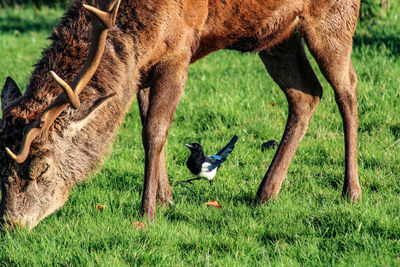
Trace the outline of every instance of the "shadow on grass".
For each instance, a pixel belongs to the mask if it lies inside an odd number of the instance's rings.
[[[8,15],[4,17],[0,17],[0,33],[14,33],[16,32],[23,33],[35,31],[45,31],[50,32],[56,25],[60,18],[53,17],[55,18],[49,18],[49,16],[53,16],[53,14],[47,14],[49,15],[41,14],[35,14],[35,16],[33,19],[29,18],[23,18],[22,16],[14,15]]]
[[[374,37],[368,36],[362,35],[364,36],[358,36],[354,38],[354,46],[365,46],[363,45],[370,46],[379,46],[384,45],[390,50],[393,55],[400,55],[400,37],[392,35],[388,36],[382,36]]]
[[[254,208],[260,205],[259,200],[256,196],[256,192],[249,192],[241,191],[239,194],[235,195],[236,196],[232,199],[234,204],[237,205],[243,205]],[[268,204],[269,201],[266,202],[261,204],[261,205]]]
[[[378,48],[383,46],[387,49],[394,55],[400,55],[400,35],[398,34],[399,28],[397,25],[391,23],[387,24],[378,23],[373,25],[363,25],[361,24],[354,37],[354,47],[370,46]]]
[[[400,139],[400,124],[395,124],[390,126],[390,130],[392,134],[396,139]]]

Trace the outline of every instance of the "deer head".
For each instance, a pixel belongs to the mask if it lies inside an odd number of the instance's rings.
[[[2,91],[1,98],[3,117],[0,121],[0,144],[2,148],[0,152],[0,161],[2,165],[0,169],[0,177],[2,198],[0,208],[0,213],[6,226],[12,227],[16,225],[32,228],[42,219],[53,212],[64,204],[68,197],[69,192],[74,182],[74,173],[82,172],[82,170],[76,170],[69,164],[68,160],[76,158],[76,155],[70,155],[69,147],[60,145],[57,141],[58,126],[53,123],[63,112],[68,114],[68,110],[81,108],[79,112],[75,112],[75,133],[83,127],[82,120],[89,120],[91,114],[108,99],[114,94],[103,96],[82,106],[79,96],[82,91],[87,85],[98,67],[105,48],[108,29],[112,28],[115,23],[120,1],[116,0],[113,4],[108,4],[107,10],[103,11],[92,6],[83,5],[92,15],[93,19],[91,43],[88,55],[83,67],[75,79],[69,85],[52,70],[47,77],[55,80],[54,86],[60,86],[64,92],[51,102],[36,119],[32,119],[23,112],[36,103],[29,94],[23,96],[15,82],[8,77]],[[64,156],[60,157],[57,153],[61,148]],[[72,140],[71,147],[80,140]],[[63,172],[68,168],[72,168],[67,172]],[[19,147],[18,153],[13,152]],[[91,157],[88,151],[86,157]],[[76,136],[71,134],[72,139]]]

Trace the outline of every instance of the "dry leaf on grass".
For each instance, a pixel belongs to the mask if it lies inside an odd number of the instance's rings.
[[[106,205],[102,204],[96,204],[95,209],[96,207],[96,211],[104,211],[106,209]]]
[[[204,204],[211,207],[222,208],[221,204],[216,200],[211,200],[205,203]]]
[[[147,229],[145,225],[143,223],[139,222],[135,222],[134,224],[133,222],[133,226],[141,230],[146,230]]]

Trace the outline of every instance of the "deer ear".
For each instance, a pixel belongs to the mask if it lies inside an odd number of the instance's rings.
[[[8,77],[7,77],[6,81],[3,87],[3,89],[1,95],[1,108],[3,112],[7,108],[9,104],[22,95],[17,85],[12,78]]]
[[[0,119],[0,136],[3,134],[6,126],[6,122],[4,120]]]

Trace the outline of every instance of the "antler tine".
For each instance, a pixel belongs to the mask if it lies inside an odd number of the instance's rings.
[[[6,149],[7,153],[18,163],[22,163],[27,159],[30,149],[31,144],[36,137],[40,134],[40,129],[38,128],[32,128],[24,137],[22,141],[22,144],[19,152],[18,155],[14,154],[7,146]]]
[[[70,86],[57,75],[56,73],[52,72],[52,75],[64,90],[67,94],[73,107],[75,107],[79,98],[78,96],[81,91],[88,83],[95,72],[99,64],[103,54],[106,42],[108,29],[112,27],[115,24],[116,18],[120,4],[120,0],[116,0],[111,6],[113,7],[109,11],[105,12],[91,6],[84,4],[82,6],[92,13],[94,18],[93,22],[94,24],[92,28],[92,42],[87,59],[82,69],[79,74],[74,80]]]
[[[72,106],[76,109],[78,109],[80,106],[80,102],[79,97],[75,93],[71,87],[53,71],[50,72],[52,76],[56,81],[64,90],[64,91],[67,95]]]
[[[88,10],[94,15],[103,23],[104,27],[108,29],[114,26],[116,18],[120,3],[120,0],[116,0],[113,5],[111,9],[107,12],[102,11],[89,5],[83,4],[84,7]]]
[[[100,62],[105,47],[108,29],[112,27],[115,23],[116,17],[120,4],[120,0],[116,0],[111,6],[113,6],[110,11],[106,12],[101,11],[96,8],[90,6],[84,5],[85,9],[86,8],[90,7],[89,11],[92,12],[94,18],[93,22],[92,33],[93,36],[92,45],[90,48],[88,56],[84,66],[77,78],[71,84],[74,89],[75,87],[75,94],[79,95],[81,91],[87,84],[91,78],[94,74]]]
[[[51,125],[59,115],[69,104],[67,103],[62,104],[55,106],[53,105],[57,103],[57,99],[52,105],[34,122],[29,130],[24,135],[21,145],[20,150],[18,154],[14,154],[7,146],[6,151],[16,162],[20,164],[24,162],[27,158],[29,154],[31,145],[34,139],[40,135],[43,132],[47,131]],[[26,130],[27,126],[24,130]]]
[[[101,60],[105,47],[108,29],[112,27],[115,23],[120,3],[120,0],[115,0],[111,6],[110,4],[109,11],[105,12],[91,6],[82,5],[94,15],[92,30],[92,40],[88,56],[83,67],[76,78],[73,81],[70,86],[53,71],[50,72],[52,76],[63,89],[67,96],[67,99],[61,95],[56,99],[34,123],[32,128],[24,135],[21,147],[18,155],[14,154],[9,148],[6,148],[7,153],[18,163],[23,163],[27,158],[29,154],[31,144],[35,138],[43,132],[47,131],[60,114],[70,105],[77,109],[80,105],[79,94],[88,83],[94,74]]]

